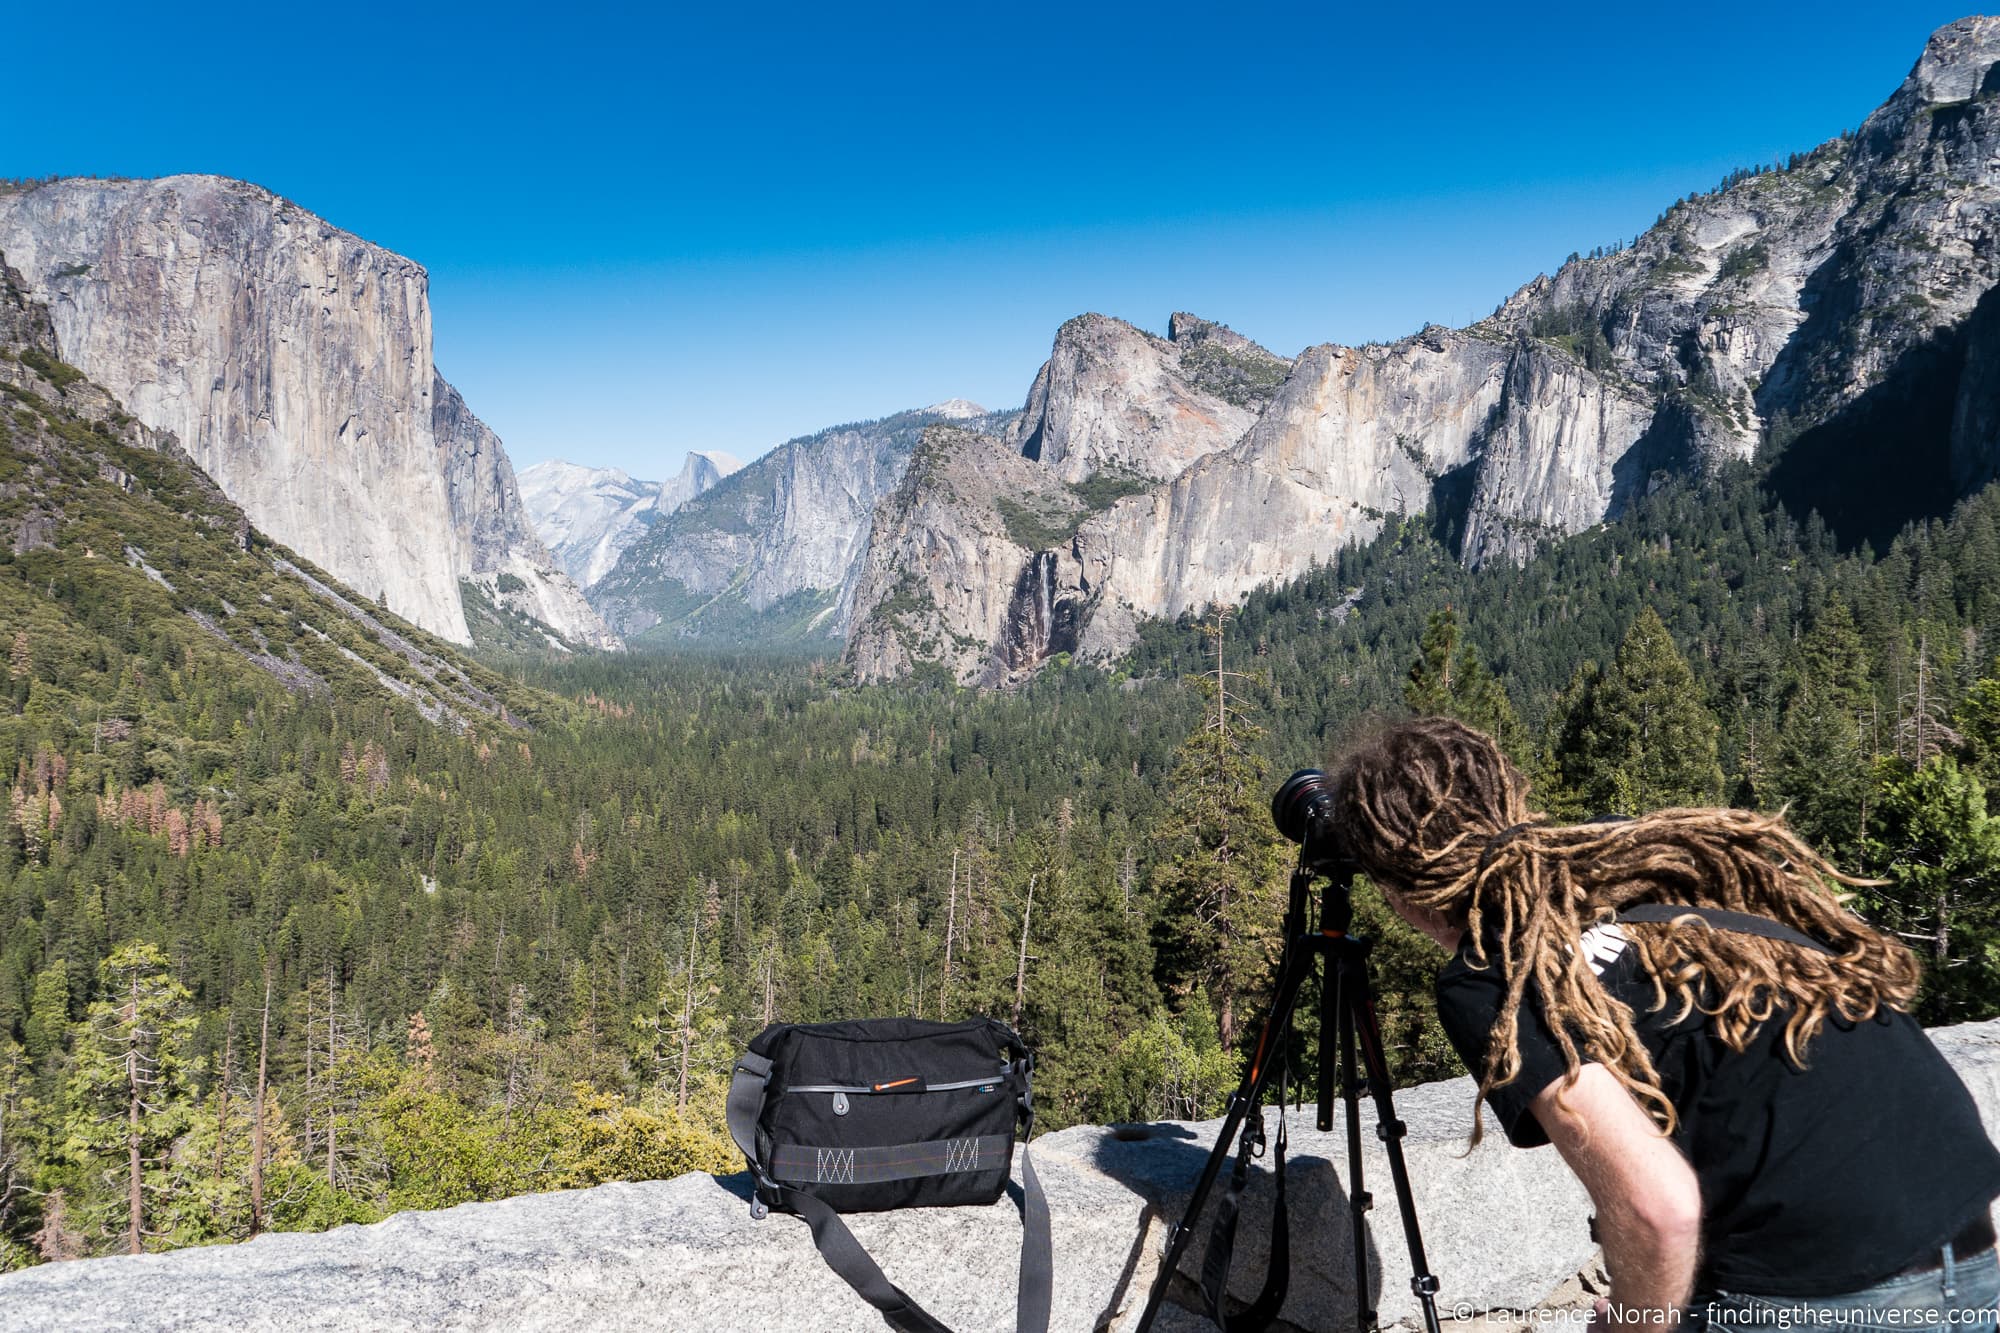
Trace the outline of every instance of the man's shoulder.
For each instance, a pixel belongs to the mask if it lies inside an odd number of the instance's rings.
[[[1468,944],[1463,944],[1441,969],[1434,980],[1434,994],[1440,1019],[1449,1035],[1469,1037],[1476,1033],[1481,1039],[1491,1029],[1504,1003],[1508,988],[1500,956],[1495,950],[1476,955]]]

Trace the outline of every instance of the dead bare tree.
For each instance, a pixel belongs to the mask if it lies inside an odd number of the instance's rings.
[[[218,1183],[223,1177],[229,1126],[229,1089],[234,1076],[233,1052],[234,1018],[233,1011],[226,1021],[225,1044],[220,1075],[216,1081],[217,1103],[217,1129],[213,1168],[213,1177]]]
[[[273,981],[272,969],[267,960],[264,970],[264,991],[261,1019],[256,1088],[253,1116],[253,1146],[250,1170],[251,1208],[251,1235],[256,1235],[263,1229],[265,1221],[263,1172],[266,1156],[266,1107],[268,1084],[269,1023]]]
[[[949,885],[947,926],[941,980],[939,1018],[944,1020],[949,1012],[949,994],[952,976],[956,920],[958,871],[960,850],[954,847]]]
[[[1025,969],[1029,957],[1028,952],[1029,932],[1037,877],[1030,875],[1021,928],[1019,959],[1017,966],[1016,989],[1012,1019],[1013,1024],[1018,1030],[1024,999]]]

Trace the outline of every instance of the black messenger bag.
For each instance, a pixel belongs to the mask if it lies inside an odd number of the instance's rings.
[[[1032,1126],[1031,1055],[1014,1030],[990,1018],[951,1023],[895,1018],[811,1025],[773,1024],[753,1039],[734,1069],[726,1114],[731,1135],[748,1160],[755,1187],[751,1216],[762,1219],[769,1210],[795,1213],[809,1223],[816,1246],[830,1267],[904,1333],[951,1333],[891,1282],[840,1220],[839,1214],[910,1207],[993,1204],[1006,1190],[1017,1131],[1023,1140],[1024,1230],[1018,1294],[1018,1333],[1046,1333],[1051,1305],[1052,1258],[1047,1205],[1024,1143]]]

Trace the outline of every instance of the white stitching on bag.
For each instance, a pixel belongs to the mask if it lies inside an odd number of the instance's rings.
[[[855,1171],[855,1149],[817,1148],[816,1152],[816,1183],[854,1183]]]

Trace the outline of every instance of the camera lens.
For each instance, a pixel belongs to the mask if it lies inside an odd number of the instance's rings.
[[[1272,818],[1279,832],[1291,842],[1304,843],[1309,833],[1317,837],[1325,832],[1333,813],[1333,781],[1324,771],[1306,768],[1295,773],[1276,791],[1271,804]]]

